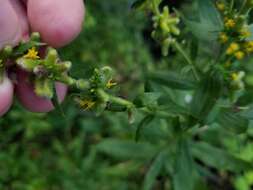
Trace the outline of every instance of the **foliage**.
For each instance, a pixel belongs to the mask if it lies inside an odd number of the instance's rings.
[[[248,15],[253,2],[246,0],[241,2],[227,1],[196,0],[191,2],[183,1],[178,10],[159,0],[139,0],[134,2],[126,0],[119,1],[115,0],[108,2],[96,0],[87,3],[87,17],[83,32],[77,40],[69,46],[58,51],[63,60],[71,60],[73,64],[70,76],[96,81],[87,86],[106,87],[110,77],[97,83],[97,73],[103,72],[107,65],[114,69],[116,85],[110,80],[110,84],[115,87],[107,94],[98,93],[104,102],[93,97],[85,88],[77,102],[83,109],[71,103],[71,98],[77,94],[75,87],[71,92],[73,93],[63,105],[64,116],[57,110],[49,114],[35,114],[27,112],[17,104],[0,122],[0,189],[30,190],[45,189],[57,189],[77,190],[81,189],[130,190],[140,189],[149,190],[153,189],[196,190],[229,189],[248,190],[253,183],[252,124],[252,70],[252,41],[250,21]],[[100,104],[102,108],[95,108],[91,105],[93,101]],[[161,47],[161,53],[152,49]],[[146,36],[145,31],[151,31]]]

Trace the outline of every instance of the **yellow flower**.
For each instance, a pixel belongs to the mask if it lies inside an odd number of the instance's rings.
[[[223,11],[225,10],[225,4],[221,2],[217,2],[216,5],[218,9],[218,10]]]
[[[231,75],[231,79],[234,81],[236,81],[240,78],[239,77],[238,73],[232,73]]]
[[[226,43],[228,40],[228,36],[223,32],[221,33],[220,34],[219,38],[222,43]]]
[[[226,52],[226,54],[230,55],[239,50],[240,47],[238,43],[233,42],[233,43],[230,44]]]
[[[107,82],[106,86],[109,90],[111,88],[116,85],[118,84],[115,82],[114,83],[112,79],[111,79]]]
[[[236,23],[235,24],[235,20],[231,19],[227,19],[225,23],[225,26],[228,28],[233,28],[234,27]]]
[[[234,54],[237,59],[240,60],[244,58],[245,57],[245,53],[241,51],[239,51]]]
[[[79,99],[78,102],[79,105],[82,109],[87,110],[91,109],[91,108],[97,103],[89,99],[85,99],[83,100]]]
[[[240,31],[240,36],[243,38],[247,38],[251,36],[251,32],[247,29],[245,28]]]
[[[253,41],[248,41],[250,42],[246,42],[245,47],[247,53],[252,53],[253,51]]]
[[[39,59],[40,57],[38,55],[38,51],[34,48],[36,47],[31,47],[33,48],[29,49],[27,54],[23,56],[25,57],[23,58],[32,59]]]

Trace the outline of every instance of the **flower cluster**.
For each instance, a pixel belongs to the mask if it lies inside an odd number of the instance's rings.
[[[21,42],[16,48],[6,47],[0,51],[0,75],[2,78],[7,66],[6,62],[11,61],[15,63],[15,64],[11,66],[28,74],[29,83],[33,85],[34,93],[36,96],[45,100],[51,100],[55,107],[59,104],[57,96],[56,82],[59,82],[69,87],[75,92],[74,99],[77,104],[84,110],[88,110],[97,107],[102,111],[107,108],[107,104],[112,103],[129,108],[133,107],[133,104],[121,98],[112,95],[112,88],[118,84],[113,79],[113,73],[111,67],[104,67],[100,69],[95,69],[93,75],[88,79],[76,79],[68,74],[73,64],[69,61],[62,61],[56,49],[46,46],[46,44],[40,42],[40,35],[34,32],[31,36],[30,41],[26,42]]]
[[[253,53],[253,41],[248,41],[249,37],[251,37],[251,33],[248,26],[245,13],[243,11],[243,6],[241,10],[231,9],[229,5],[220,1],[217,1],[216,4],[217,8],[220,12],[222,16],[224,23],[224,27],[223,31],[221,31],[219,35],[219,39],[220,43],[226,47],[226,55],[230,60],[230,61],[234,59],[239,60],[240,60]]]
[[[161,13],[159,10],[156,10],[152,19],[154,23],[153,25],[154,29],[152,33],[152,37],[160,43],[161,43],[162,47],[162,52],[164,56],[167,56],[168,52],[168,49],[173,42],[175,41],[174,36],[176,36],[180,34],[180,31],[178,27],[177,26],[180,21],[180,19],[175,15],[170,14],[169,9],[166,5]]]

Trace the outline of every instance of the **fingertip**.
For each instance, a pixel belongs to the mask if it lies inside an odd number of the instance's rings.
[[[46,113],[51,111],[55,108],[54,107],[52,103],[51,100],[37,96],[34,91],[34,87],[32,83],[28,80],[29,78],[29,74],[24,71],[18,69],[17,74],[17,85],[16,83],[15,89],[16,95],[20,103],[28,110],[32,112],[42,113]],[[60,103],[63,102],[68,90],[67,86],[61,83],[57,82],[55,84],[58,100]]]
[[[12,83],[10,79],[6,76],[5,75],[2,82],[1,80],[0,87],[0,117],[4,115],[10,108],[12,104],[13,100],[14,88]]]
[[[0,10],[0,50],[3,46],[8,45],[16,45],[21,37],[22,36],[21,29],[19,24],[19,20],[16,13],[11,4],[9,1],[1,1]]]
[[[54,47],[61,47],[71,42],[75,38],[77,37],[80,32],[82,28],[82,24],[84,17],[84,4],[82,0],[45,0],[41,1],[33,0],[29,0],[27,6],[28,12],[28,16],[31,26],[32,30],[40,33],[42,37],[43,41]]]

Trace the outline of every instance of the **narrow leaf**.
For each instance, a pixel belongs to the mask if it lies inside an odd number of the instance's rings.
[[[145,117],[144,117],[138,125],[137,128],[135,136],[135,141],[138,141],[140,137],[142,129],[152,122],[154,118],[154,117],[153,115],[149,115]]]
[[[218,123],[223,127],[231,131],[237,133],[235,134],[245,133],[247,131],[249,123],[249,120],[238,114],[228,110],[222,110],[218,117]]]
[[[164,163],[166,159],[166,151],[164,151],[160,153],[159,154],[154,161],[151,166],[145,177],[143,185],[143,190],[152,190],[157,177],[161,171],[161,170],[163,167]]]
[[[160,84],[167,86],[170,88],[174,89],[189,90],[194,89],[196,85],[191,79],[184,77],[181,75],[177,73],[173,72],[166,72],[161,71],[157,72],[150,72],[148,75],[148,79],[152,80],[152,81],[157,83]]]
[[[221,75],[218,73],[215,73],[211,74],[207,74],[207,77],[204,78],[200,84],[199,88],[196,90],[195,94],[191,103],[191,111],[194,116],[199,119],[204,120],[208,115],[214,106],[221,95],[222,89],[223,80]]]
[[[97,150],[115,158],[122,159],[149,159],[153,157],[156,153],[157,151],[156,147],[153,146],[147,143],[137,143],[133,141],[129,140],[130,141],[124,140],[112,139],[108,139],[103,141],[97,145]]]
[[[196,177],[195,171],[194,164],[190,151],[188,144],[186,141],[180,141],[178,147],[178,153],[176,157],[175,168],[175,172],[174,176],[173,181],[174,190],[193,190],[194,185],[195,181],[195,175]]]
[[[238,158],[222,149],[213,146],[204,142],[196,142],[191,144],[191,150],[195,158],[199,159],[207,165],[218,169],[219,170],[237,171],[238,172],[242,171],[246,169],[252,169],[253,167],[252,163],[248,162],[245,161],[239,158]]]

